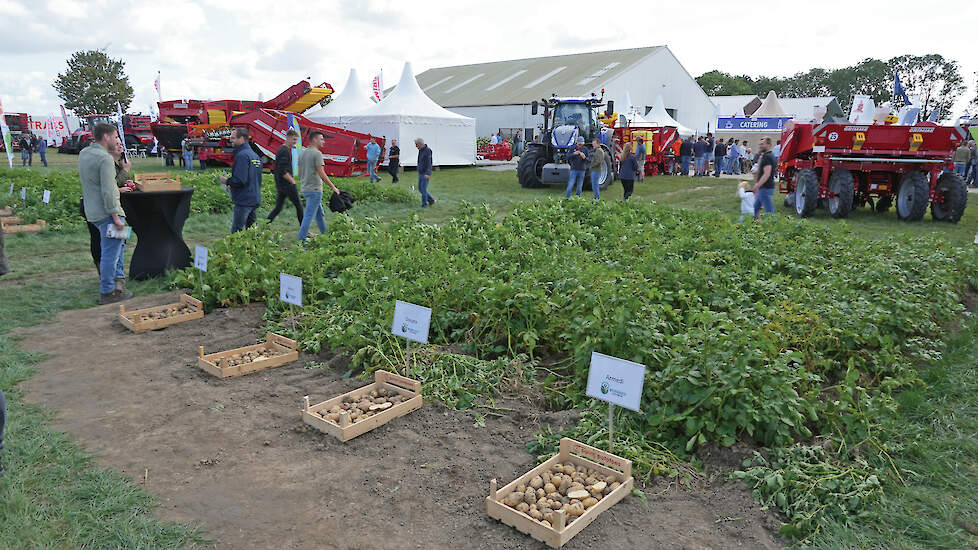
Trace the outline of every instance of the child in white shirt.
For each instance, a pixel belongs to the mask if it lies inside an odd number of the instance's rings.
[[[755,199],[751,184],[746,181],[741,181],[738,186],[737,194],[741,201],[741,210],[742,214],[736,223],[740,224],[748,216],[753,217],[754,213],[754,203]]]

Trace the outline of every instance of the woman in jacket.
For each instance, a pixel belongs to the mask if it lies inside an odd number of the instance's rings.
[[[623,189],[623,200],[627,200],[633,193],[634,185],[634,181],[639,171],[639,168],[636,156],[632,151],[632,143],[628,141],[625,145],[621,154],[621,158],[619,170],[619,177],[622,183]]]

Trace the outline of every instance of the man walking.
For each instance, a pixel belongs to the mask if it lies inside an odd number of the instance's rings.
[[[584,150],[584,138],[579,136],[574,149],[568,157],[569,168],[569,178],[565,194],[565,198],[569,198],[572,192],[576,189],[576,194],[579,198],[582,193],[584,177],[587,166],[587,156]]]
[[[299,135],[297,131],[291,129],[286,132],[286,140],[276,153],[273,171],[276,188],[276,204],[268,216],[268,221],[272,222],[281,211],[287,199],[291,201],[296,210],[297,219],[301,226],[303,219],[303,209],[298,195],[298,191],[292,171],[292,151],[298,140]]]
[[[635,158],[638,165],[638,169],[637,178],[639,182],[644,181],[645,166],[647,151],[643,137],[637,137],[637,144],[635,150]]]
[[[776,171],[776,163],[771,152],[771,140],[768,136],[760,140],[759,147],[760,161],[755,176],[754,195],[755,199],[754,214],[755,221],[758,218],[761,210],[764,209],[773,214],[774,210],[773,196],[774,190],[774,182]]]
[[[971,159],[971,151],[966,143],[962,142],[960,146],[956,150],[953,157],[954,171],[963,178],[966,176],[966,168]]]
[[[181,143],[185,167],[186,171],[192,171],[193,167],[193,157],[194,157],[192,145],[188,134]],[[232,142],[233,144],[233,137]]]
[[[46,139],[39,139],[37,145],[36,149],[44,166],[47,167],[48,165],[46,158],[46,154],[47,144]]]
[[[418,150],[417,170],[418,174],[418,189],[421,194],[422,204],[422,208],[435,204],[435,200],[428,192],[428,187],[430,183],[430,179],[433,169],[433,159],[431,149],[425,144],[423,139],[419,137],[415,139],[415,144]]]
[[[739,151],[738,140],[733,140],[732,143],[728,143],[728,159],[727,174],[735,174],[739,173]]]
[[[704,166],[706,159],[706,155],[707,145],[704,138],[701,135],[693,145],[694,163],[695,176],[698,177],[704,175]]]
[[[705,161],[703,175],[708,176],[711,170],[711,167],[715,160],[715,155],[714,151],[715,145],[713,134],[708,131],[706,138],[706,142]]]
[[[325,171],[323,155],[321,149],[325,141],[324,134],[319,131],[311,131],[310,136],[310,145],[301,152],[299,159],[299,171],[303,196],[306,202],[304,216],[298,232],[298,239],[304,243],[314,218],[321,235],[326,232],[325,212],[322,205],[323,191],[323,182],[328,183],[335,194],[340,192],[331,181]]]
[[[231,178],[219,177],[221,183],[227,186],[230,191],[233,207],[231,234],[253,226],[256,220],[256,212],[261,203],[260,187],[262,170],[262,163],[249,144],[249,132],[247,128],[238,127],[233,129],[231,142],[234,147]]]
[[[376,169],[381,149],[376,142],[375,138],[371,137],[366,149],[368,171],[370,178],[370,183],[377,181],[381,181],[381,178],[376,174]]]
[[[714,177],[719,178],[724,166],[727,152],[727,148],[722,139],[717,139],[713,151],[715,161],[714,172]]]
[[[30,142],[26,134],[21,136],[17,143],[21,153],[22,163],[22,167],[28,166],[28,161],[30,153]]]
[[[592,148],[589,159],[589,167],[591,178],[591,184],[594,200],[600,200],[600,185],[602,182],[602,174],[605,168],[606,153],[602,147],[599,138],[595,137],[592,141]]]
[[[119,143],[117,128],[112,124],[100,123],[93,128],[93,142],[79,153],[78,169],[81,182],[86,219],[98,228],[101,250],[100,267],[100,291],[99,304],[109,304],[132,298],[132,293],[126,290],[124,266],[125,239],[108,236],[110,229],[121,232],[125,227],[124,212],[120,203],[120,191],[116,184],[116,170],[113,156]]]
[[[521,153],[522,149],[523,138],[522,133],[522,129],[518,129],[513,135],[513,140],[514,148],[513,155],[518,157]]]
[[[392,183],[398,183],[399,179],[398,175],[399,171],[399,160],[400,150],[396,139],[391,139],[391,146],[388,153],[388,159],[389,163],[388,168],[388,172],[392,178]]]

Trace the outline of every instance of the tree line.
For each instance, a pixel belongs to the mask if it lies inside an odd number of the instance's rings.
[[[886,60],[867,58],[854,65],[835,69],[815,68],[789,76],[766,76],[734,75],[718,70],[709,71],[695,79],[708,95],[757,95],[763,97],[772,90],[780,97],[801,97],[834,96],[847,114],[854,95],[868,95],[878,104],[889,100],[895,110],[905,105],[903,99],[893,94],[894,73],[898,74],[908,96],[918,98],[922,118],[928,118],[933,110],[938,110],[939,119],[952,118],[952,106],[967,89],[957,61],[935,54],[917,56],[907,54]],[[969,107],[973,110],[978,109],[978,92]]]

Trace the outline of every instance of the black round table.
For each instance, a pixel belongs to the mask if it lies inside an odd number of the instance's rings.
[[[190,212],[191,197],[194,191],[193,187],[186,187],[178,191],[157,191],[151,192],[133,191],[120,194],[120,202],[126,214],[126,220],[137,236],[137,241],[130,265],[128,277],[137,281],[161,276],[169,269],[184,269],[192,264],[190,251],[182,237],[182,230]]]

